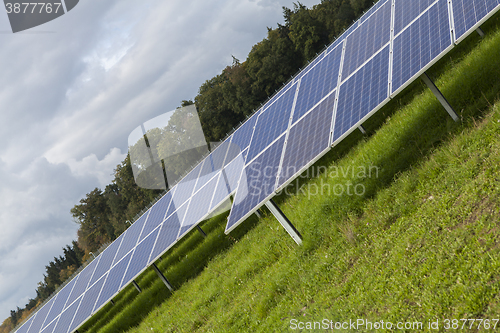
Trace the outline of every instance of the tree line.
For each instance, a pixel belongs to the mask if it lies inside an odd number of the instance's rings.
[[[293,4],[293,8],[283,7],[284,22],[274,29],[268,28],[267,37],[253,46],[246,60],[242,62],[234,57],[232,64],[223,69],[220,74],[204,82],[194,100],[207,142],[217,142],[225,138],[226,134],[249,116],[270,96],[311,60],[328,44],[343,33],[363,12],[373,5],[373,0],[322,0],[320,4],[308,8],[299,2]],[[78,240],[63,248],[63,255],[56,257],[48,264],[42,281],[38,283],[35,299],[30,299],[24,308],[17,307],[0,327],[0,333],[8,332],[28,316],[35,307],[41,304],[90,257],[90,253],[98,250],[102,245],[113,241],[126,229],[137,214],[159,195],[163,191],[143,189],[137,186],[134,180],[130,158],[129,156],[115,169],[113,181],[102,190],[97,188],[90,192],[71,209],[71,214],[79,225]],[[181,106],[192,104],[193,100],[183,100]]]

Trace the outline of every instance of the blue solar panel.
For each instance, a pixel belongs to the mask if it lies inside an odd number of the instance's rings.
[[[137,243],[145,222],[150,211],[148,211],[144,214],[134,223],[127,229],[118,251],[116,256],[113,262],[115,264],[122,258],[131,250],[135,247]]]
[[[359,21],[357,21],[352,25],[339,37],[327,48],[327,53],[330,52],[344,41],[351,33],[357,29],[359,25]]]
[[[210,206],[217,182],[217,177],[213,177],[202,189],[192,196],[191,202],[179,232],[178,238],[182,238],[189,230],[197,224],[203,220],[201,219],[208,215]]]
[[[17,333],[24,333],[28,332],[28,330],[34,319],[34,316],[33,316],[27,320],[16,332]]]
[[[441,0],[433,6],[424,14],[394,40],[394,52],[392,86],[392,92],[395,92],[440,54],[448,47],[452,45],[450,32],[447,0]]]
[[[336,88],[338,81],[339,70],[342,53],[342,46],[339,46],[331,52],[315,67],[302,77],[300,84],[293,116],[293,121],[294,123],[329,93]]]
[[[394,36],[397,35],[417,17],[431,6],[436,0],[417,0],[419,1],[411,0],[395,0],[395,13],[394,32]]]
[[[389,53],[389,47],[387,46],[364,66],[340,86],[339,97],[337,110],[335,118],[335,125],[333,135],[333,142],[352,129],[352,127],[385,100],[388,98],[388,75]]]
[[[79,277],[75,284],[71,293],[69,297],[65,307],[69,306],[72,302],[82,295],[85,291],[91,278],[97,264],[100,258],[97,258],[94,260],[79,273]]]
[[[285,139],[285,134],[274,143],[251,163],[246,166],[245,170],[242,174],[229,217],[225,232],[228,232],[234,228],[252,212],[258,208],[263,204],[264,200],[274,193],[274,187],[276,182],[277,170],[279,166]]]
[[[45,321],[44,325],[48,325],[50,323],[60,314],[63,309],[74,285],[79,276],[77,276],[71,281],[60,291],[59,291],[52,307]]]
[[[240,177],[245,165],[245,160],[242,155],[241,153],[237,158],[234,159],[230,164],[226,166],[224,170],[224,174],[226,178],[227,184],[231,193],[235,191],[236,191]]]
[[[180,229],[180,225],[184,217],[185,213],[187,209],[187,204],[185,204],[177,211],[168,217],[161,226],[161,229],[154,246],[149,262],[150,263],[154,261],[163,253],[167,250],[176,242],[178,233]]]
[[[170,192],[168,192],[159,200],[151,207],[149,215],[145,224],[143,230],[139,239],[141,241],[151,233],[165,218],[166,213],[169,206],[172,200]]]
[[[123,232],[118,238],[103,251],[99,256],[99,261],[91,279],[89,283],[89,286],[96,282],[100,278],[110,269],[114,258],[120,245],[124,235],[125,235]]]
[[[217,182],[210,207],[210,211],[212,211],[218,207],[223,202],[228,199],[229,195],[229,189],[226,182],[225,175],[221,172],[217,178]]]
[[[97,311],[98,309],[113,297],[114,294],[119,291],[119,288],[125,272],[133,252],[130,252],[110,270],[106,278],[106,280],[94,307],[93,312]]]
[[[55,327],[57,323],[57,320],[54,320],[54,321],[45,327],[41,332],[42,333],[51,333],[53,332]]]
[[[455,30],[455,38],[458,39],[468,32],[468,30],[472,28],[492,11],[499,4],[499,0],[453,0],[453,11]]]
[[[240,154],[240,152],[246,149],[250,143],[255,124],[258,117],[260,110],[254,114],[233,133],[233,137],[231,142],[231,146],[228,151],[224,164],[226,165],[231,162],[234,158]]]
[[[192,195],[200,173],[202,167],[202,163],[200,163],[179,182],[176,186],[176,190],[173,196],[173,201],[176,209],[185,203]]]
[[[133,255],[128,267],[125,275],[121,284],[121,288],[125,287],[132,279],[143,270],[147,267],[149,258],[158,235],[159,229],[158,227],[136,247],[134,251]]]
[[[324,100],[295,125],[291,127],[287,142],[278,184],[279,187],[296,175],[311,161],[324,151],[329,148],[330,143],[331,121],[332,123],[333,110],[336,94],[334,92]]]
[[[260,113],[251,142],[247,159],[248,163],[272,142],[287,130],[296,92],[296,85],[294,85],[277,100],[271,105]]]
[[[78,309],[72,322],[70,326],[70,332],[72,331],[82,324],[91,314],[98,296],[105,281],[105,277],[103,277],[88,289],[85,293]]]
[[[309,71],[316,66],[317,63],[321,61],[324,57],[325,56],[325,52],[323,51],[318,55],[309,63],[307,65],[299,74],[298,73],[294,79],[294,82],[298,81],[300,79]]]
[[[386,44],[390,41],[391,15],[391,2],[387,1],[384,5],[379,8],[376,12],[355,31],[346,39],[346,48],[342,76],[343,80],[351,74]]]
[[[80,297],[78,300],[73,303],[67,308],[64,311],[60,316],[60,317],[54,330],[54,332],[61,333],[66,333],[69,331],[69,327],[77,309],[82,298]]]
[[[384,4],[386,3],[386,0],[380,0],[365,13],[362,16],[359,20],[360,24],[361,24],[367,20],[374,12]],[[418,0],[412,0],[416,2]]]
[[[46,303],[36,314],[36,317],[35,317],[31,326],[27,332],[36,333],[40,332],[41,328],[42,328],[48,313],[55,299],[55,297],[54,297]]]

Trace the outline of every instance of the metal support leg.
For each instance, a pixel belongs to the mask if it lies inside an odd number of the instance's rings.
[[[364,136],[365,134],[366,136],[366,130],[361,124],[358,128]]]
[[[153,267],[158,276],[163,282],[170,291],[173,292],[173,290],[174,290],[172,286],[163,274],[156,265],[156,264],[153,263]]]
[[[481,36],[479,37],[484,38],[485,36],[485,34],[483,30],[479,27],[476,29],[476,32]]]
[[[132,281],[132,282],[134,286],[137,290],[140,294],[142,291],[138,284],[137,284],[135,280]]]
[[[110,302],[114,307],[115,303],[113,299],[111,299]]]
[[[459,118],[449,103],[440,91],[431,80],[425,72],[421,77],[424,82],[433,93],[442,105],[453,119],[454,121],[458,122]]]
[[[197,225],[196,227],[203,237],[206,238],[207,236],[205,232]]]
[[[295,227],[293,225],[283,213],[277,205],[271,200],[265,203],[266,206],[280,223],[285,229],[297,244],[300,245],[302,244],[302,237]]]
[[[260,219],[262,216],[261,212],[259,211],[261,210],[257,210],[255,213],[258,218]]]

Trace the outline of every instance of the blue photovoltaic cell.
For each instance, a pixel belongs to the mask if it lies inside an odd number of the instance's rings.
[[[79,326],[91,315],[96,301],[105,280],[105,276],[104,276],[87,290],[83,298],[72,322],[70,326],[70,332],[77,328]]]
[[[235,158],[229,165],[228,164],[224,170],[225,175],[227,183],[228,187],[229,185],[229,190],[231,193],[235,191],[237,187],[239,179],[240,179],[241,173],[245,165],[245,160],[242,155],[241,153],[237,158]]]
[[[77,276],[67,284],[63,289],[59,291],[52,307],[45,321],[44,325],[47,325],[59,315],[63,309],[65,304],[72,289],[75,283],[79,276]]]
[[[229,191],[228,187],[226,183],[225,175],[221,172],[217,178],[217,183],[216,188],[214,192],[210,208],[210,211],[214,210],[218,206],[226,200],[228,199],[229,195]]]
[[[159,200],[151,207],[150,212],[140,237],[139,241],[141,241],[148,236],[150,232],[154,230],[161,223],[162,223],[165,218],[166,213],[169,205],[171,201],[171,195],[169,191]]]
[[[110,269],[116,254],[124,235],[125,235],[123,232],[119,237],[104,250],[99,256],[100,258],[96,268],[89,283],[89,286],[93,284],[106,273]]]
[[[57,320],[54,320],[54,321],[45,327],[41,332],[42,333],[52,333],[54,330],[56,323],[57,325]],[[18,333],[20,332],[15,332]]]
[[[335,118],[335,125],[333,135],[333,142],[340,138],[343,134],[347,132],[359,121],[374,109],[388,97],[388,75],[389,53],[389,47],[387,46],[364,66],[340,86],[339,97],[337,110]]]
[[[263,203],[266,198],[273,193],[276,180],[276,175],[279,165],[285,139],[285,134],[279,139],[251,163],[247,166],[242,174],[229,217],[226,228],[226,232],[237,226],[246,215]]]
[[[16,332],[17,333],[24,333],[28,332],[28,328],[29,329],[32,322],[34,320],[34,316],[33,316],[21,326]]]
[[[486,16],[499,4],[499,0],[453,0],[453,11],[455,30],[455,39],[458,39],[462,36],[477,23]]]
[[[67,308],[64,311],[60,316],[60,317],[55,328],[54,332],[61,333],[65,333],[69,331],[69,327],[81,300],[81,296],[80,298]]]
[[[176,209],[175,205],[172,200],[165,215],[165,219],[173,213]],[[170,190],[170,191],[172,198],[175,194],[175,192],[177,188],[176,186]]]
[[[361,24],[365,21],[379,8],[384,4],[385,4],[386,0],[380,0],[374,5],[364,14],[362,16],[359,20],[360,24]],[[412,0],[416,2],[420,0]]]
[[[228,152],[225,160],[224,165],[226,165],[232,161],[235,157],[239,155],[241,151],[245,150],[248,146],[250,142],[256,121],[260,112],[260,110],[253,115],[233,133],[233,137],[231,142],[231,146],[228,150]]]
[[[69,306],[72,302],[82,295],[86,290],[89,282],[91,278],[97,264],[100,258],[96,258],[87,266],[79,273],[79,277],[75,284],[71,293],[66,303],[65,308]]]
[[[135,248],[134,252],[126,273],[121,284],[121,288],[125,287],[137,274],[147,267],[149,258],[151,253],[158,234],[159,228],[157,228]]]
[[[390,38],[391,10],[391,2],[387,1],[384,5],[380,7],[377,11],[354,32],[346,39],[346,48],[342,73],[342,78],[345,79],[371,57],[387,43],[389,42]]]
[[[328,148],[330,143],[330,135],[333,110],[336,94],[334,92],[317,106],[295,125],[291,127],[287,142],[279,180],[278,187],[282,185],[297,173],[311,161]]]
[[[359,25],[359,21],[357,21],[352,25],[338,38],[327,48],[327,53],[330,52],[345,40],[347,36],[349,36]]]
[[[118,291],[123,277],[126,269],[130,260],[132,253],[130,252],[119,262],[110,270],[106,278],[106,280],[94,307],[93,311],[96,311],[112,297]]]
[[[28,332],[32,333],[36,333],[40,332],[41,328],[43,328],[43,325],[45,321],[47,315],[55,299],[55,297],[54,297],[48,302],[37,312],[32,325],[31,326]]]
[[[182,205],[191,197],[201,170],[202,164],[201,162],[179,182],[176,186],[176,191],[173,196],[173,203],[176,209]]]
[[[214,177],[202,188],[196,193],[192,196],[191,202],[181,227],[178,238],[182,238],[193,226],[202,221],[202,220],[209,212],[210,205],[215,189],[217,183],[217,179],[218,178]]]
[[[149,263],[153,262],[159,256],[163,253],[175,243],[180,227],[180,223],[181,223],[187,208],[187,204],[184,204],[179,210],[168,217],[161,226],[161,229],[156,241],[155,245],[150,258]]]
[[[315,58],[294,78],[295,82],[299,80],[301,78],[309,71],[313,68],[315,67],[315,65],[323,59],[325,55],[325,52],[323,51]]]
[[[198,191],[202,187],[215,176],[216,176],[218,172],[223,166],[224,161],[227,150],[230,145],[230,141],[225,141],[219,146],[206,158],[201,170],[198,181],[195,186],[194,193]]]
[[[300,84],[295,108],[293,118],[294,123],[329,93],[336,88],[338,81],[339,70],[342,53],[342,48],[340,45],[330,53],[315,67],[305,75],[303,77]]]
[[[294,85],[268,108],[260,113],[251,142],[247,159],[247,163],[260,153],[273,141],[287,130],[294,100],[296,91],[296,85]]]
[[[396,36],[407,26],[430,6],[436,1],[434,0],[395,0],[395,15],[394,32],[394,36]]]
[[[448,6],[446,0],[441,0],[433,6],[424,14],[394,40],[394,52],[392,86],[392,92],[394,92],[408,81],[435,58],[451,45],[451,40],[448,13]]]
[[[118,251],[116,256],[113,262],[113,266],[131,250],[135,247],[137,243],[145,222],[150,211],[145,212],[140,218],[127,229]]]

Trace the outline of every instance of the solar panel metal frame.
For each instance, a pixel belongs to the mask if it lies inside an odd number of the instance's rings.
[[[461,36],[457,39],[456,37],[455,39],[455,33],[453,33],[454,39],[454,44],[457,45],[465,39],[482,25],[493,16],[500,10],[500,2],[494,9],[489,12],[480,20],[470,28]],[[451,2],[452,10],[452,19],[454,23],[453,10],[453,0],[448,0]]]

